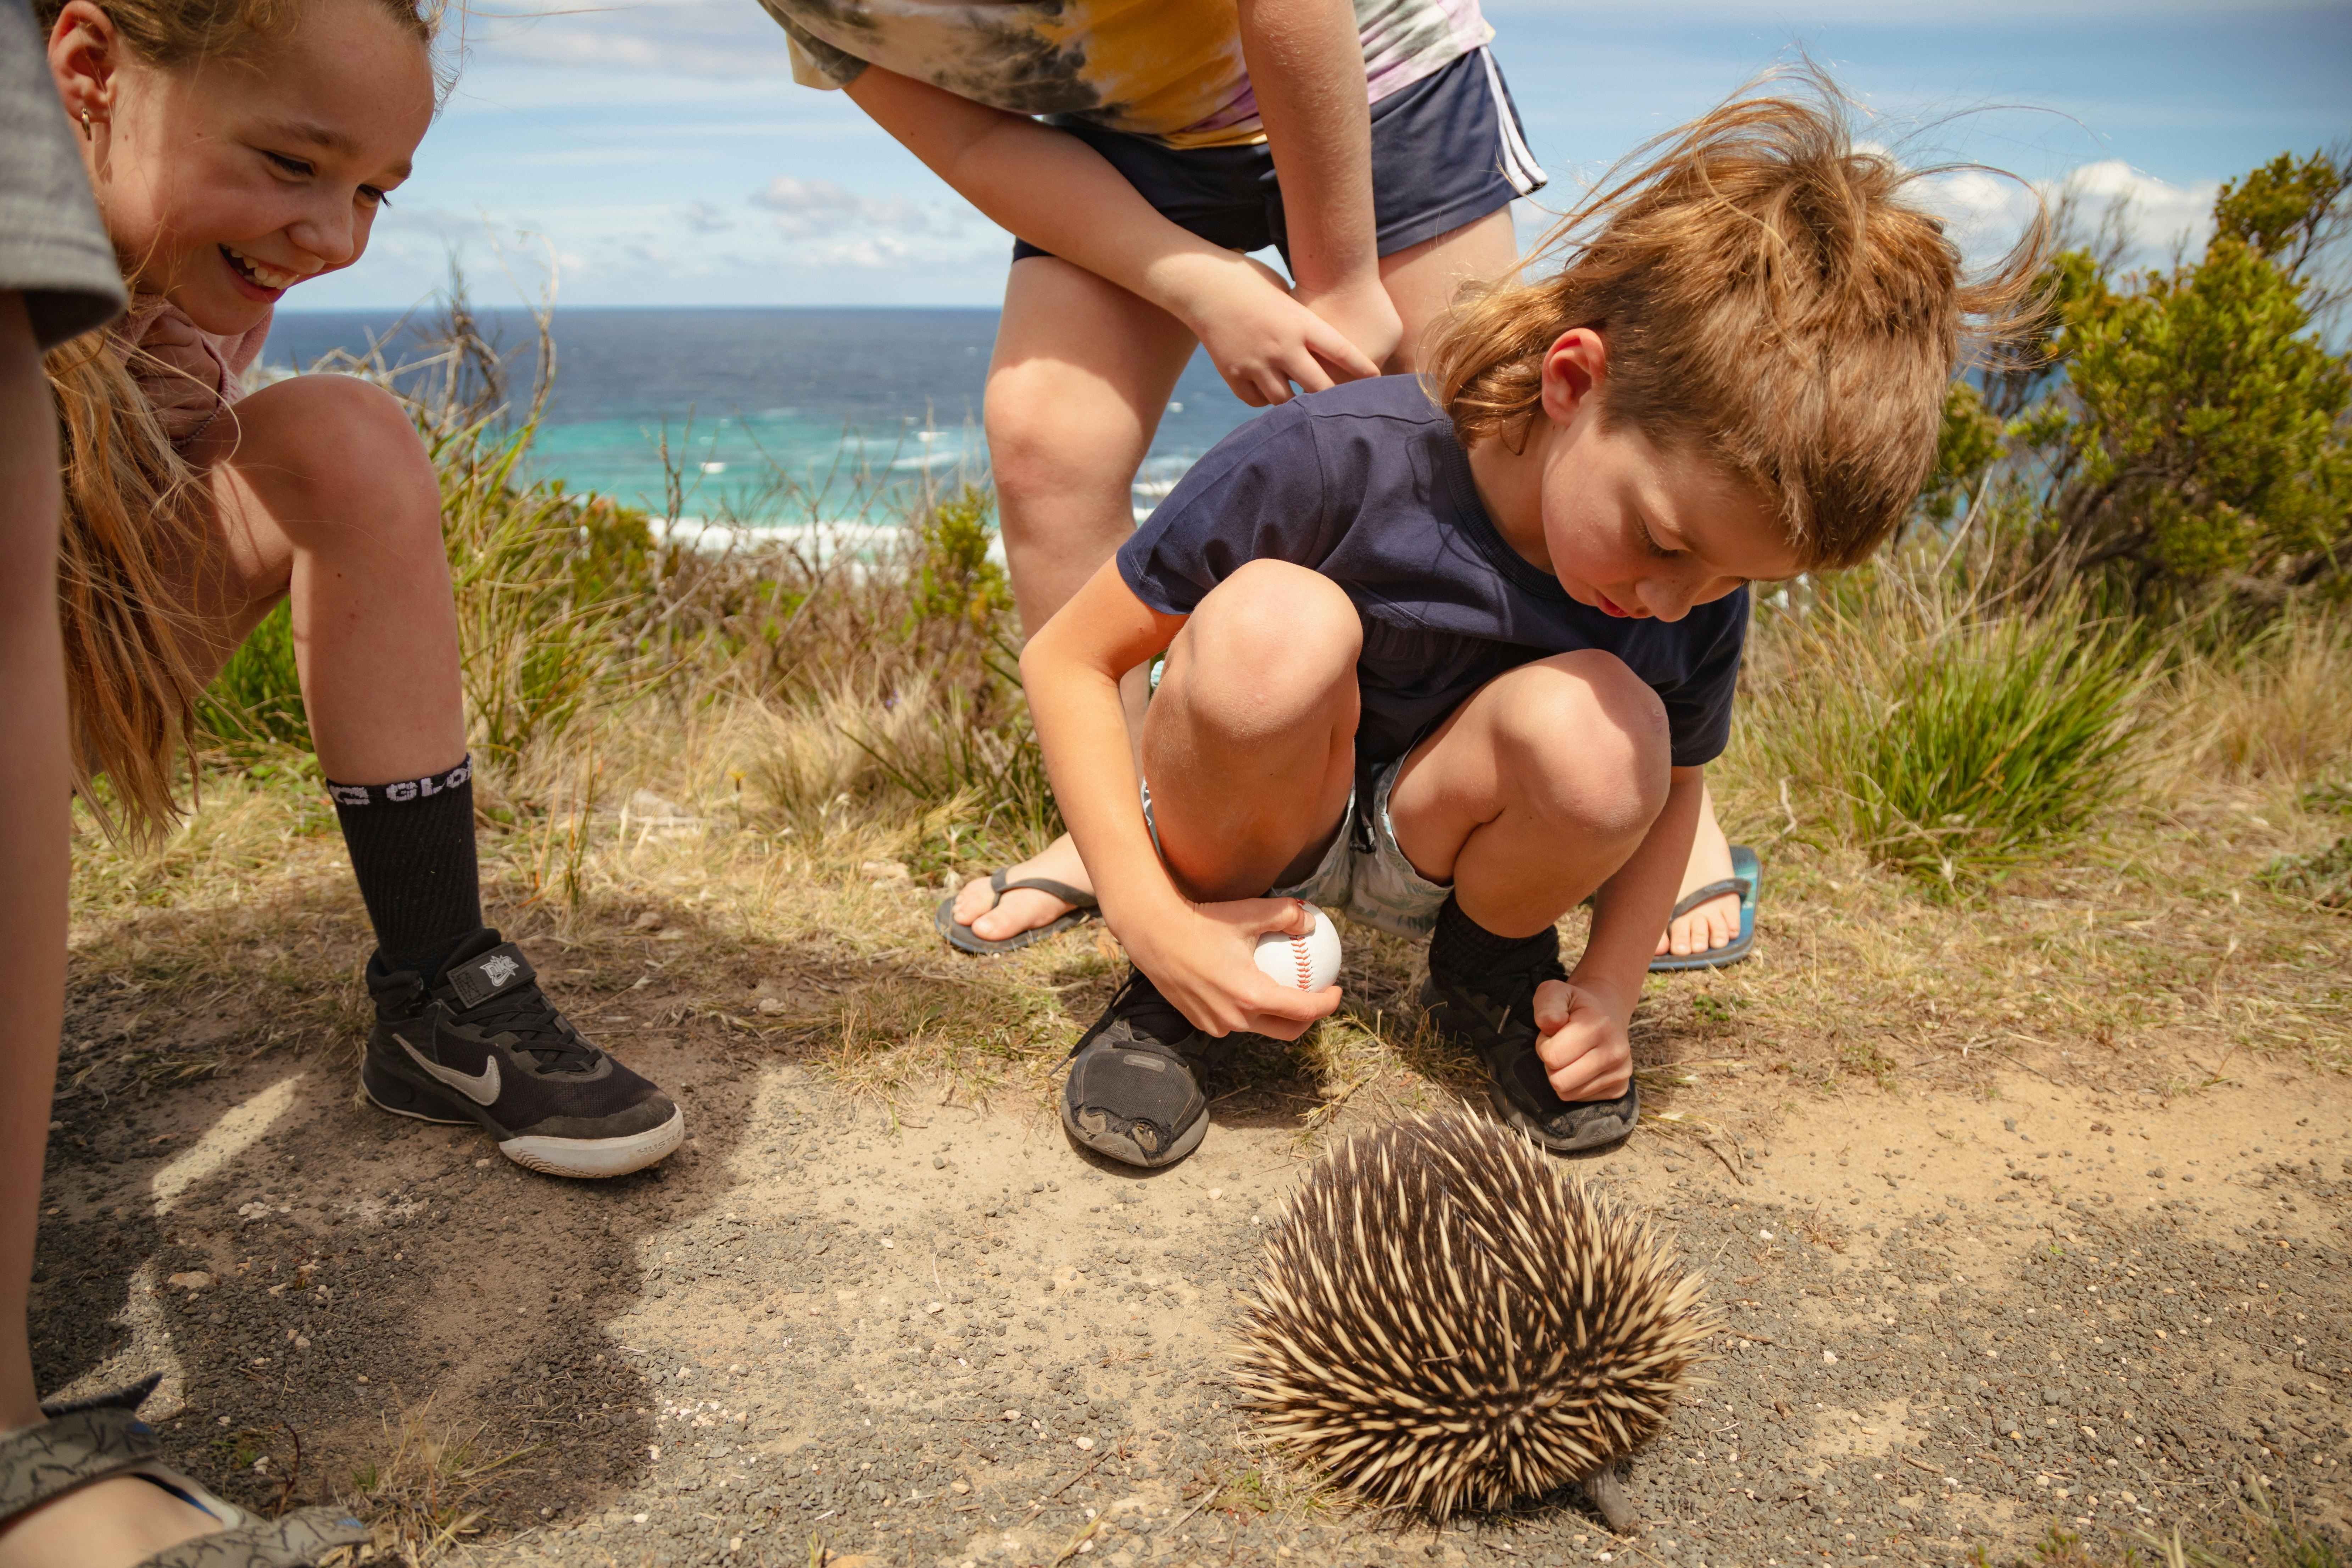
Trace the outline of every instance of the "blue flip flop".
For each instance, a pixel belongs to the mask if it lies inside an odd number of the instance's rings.
[[[1099,915],[1096,898],[1055,879],[1039,877],[1008,881],[1008,870],[1000,867],[989,878],[993,895],[992,910],[1007,890],[1037,889],[1074,906],[1068,912],[1045,925],[995,941],[978,937],[970,926],[954,921],[953,909],[957,895],[950,895],[939,904],[934,921],[945,941],[959,951],[979,955],[1006,952],[1034,943]]]
[[[1666,954],[1654,958],[1648,968],[1654,973],[1686,971],[1727,966],[1752,955],[1760,873],[1759,858],[1750,847],[1736,845],[1729,847],[1734,875],[1729,879],[1709,883],[1679,900],[1669,919],[1678,918],[1704,903],[1730,892],[1740,895],[1739,931],[1727,945],[1685,955]]]

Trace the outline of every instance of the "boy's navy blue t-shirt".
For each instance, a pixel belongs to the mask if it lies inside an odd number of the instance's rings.
[[[1745,587],[1675,622],[1613,616],[1574,602],[1554,578],[1511,550],[1477,500],[1465,449],[1414,376],[1361,380],[1295,400],[1236,429],[1195,465],[1118,553],[1121,576],[1142,602],[1161,614],[1190,615],[1218,583],[1246,562],[1267,557],[1311,568],[1334,581],[1356,605],[1362,626],[1358,764],[1368,768],[1398,757],[1486,681],[1514,667],[1559,652],[1593,648],[1614,654],[1662,698],[1670,721],[1672,763],[1685,767],[1711,762],[1725,748],[1750,603]]]

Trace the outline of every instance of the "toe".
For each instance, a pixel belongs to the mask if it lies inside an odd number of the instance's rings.
[[[957,895],[952,912],[956,923],[970,926],[990,910],[992,893],[989,878],[980,877],[968,881]]]

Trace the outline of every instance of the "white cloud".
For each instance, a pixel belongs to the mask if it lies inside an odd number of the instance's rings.
[[[927,208],[903,197],[877,198],[861,196],[827,179],[779,175],[750,198],[755,204],[776,211],[775,227],[792,238],[819,237],[862,226],[901,236],[960,230],[970,209],[940,211]]]
[[[680,216],[689,228],[700,233],[716,233],[735,227],[735,219],[722,209],[707,201],[698,199],[680,210]]]
[[[2040,202],[2055,216],[2063,204],[2073,208],[2070,242],[2086,242],[2105,222],[2125,241],[2125,260],[2143,264],[2167,258],[2176,247],[2197,251],[2211,231],[2210,209],[2219,191],[2218,181],[2180,187],[2141,171],[2121,160],[2110,159],[2079,166],[2058,180],[2026,184],[1980,170],[1959,170],[1927,180],[1928,200],[1970,261],[1980,264],[1997,257],[2021,236]]]

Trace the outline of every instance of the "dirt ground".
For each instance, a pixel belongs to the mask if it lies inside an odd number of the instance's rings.
[[[1711,1378],[1630,1469],[1642,1532],[1614,1539],[1574,1491],[1444,1527],[1353,1509],[1256,1442],[1224,1379],[1242,1290],[1305,1163],[1354,1128],[1443,1101],[1428,1082],[1383,1068],[1332,1093],[1262,1058],[1226,1068],[1203,1149],[1174,1170],[1145,1175],[1082,1157],[1033,1096],[971,1104],[950,1079],[877,1097],[743,1029],[775,985],[691,1010],[604,974],[574,1016],[688,1108],[690,1142],[663,1167],[609,1184],[569,1184],[513,1167],[477,1136],[388,1118],[358,1102],[349,1047],[265,1051],[211,1077],[76,1070],[76,1051],[145,1029],[142,997],[85,976],[74,1001],[35,1290],[35,1353],[45,1391],[76,1396],[162,1373],[147,1410],[178,1464],[251,1502],[359,1493],[446,1531],[463,1559],[513,1565],[1204,1563],[1946,1563],[2023,1552],[2056,1525],[2110,1552],[2136,1529],[2227,1539],[2254,1483],[2320,1534],[2352,1528],[2351,1085],[2291,1063],[2249,1062],[2205,1089],[2063,1085],[2023,1065],[1948,1089],[1844,1079],[1835,1092],[1795,1096],[1751,1062],[1687,1057],[1671,1066],[1675,1114],[1580,1170],[1663,1223],[1727,1314]]]

